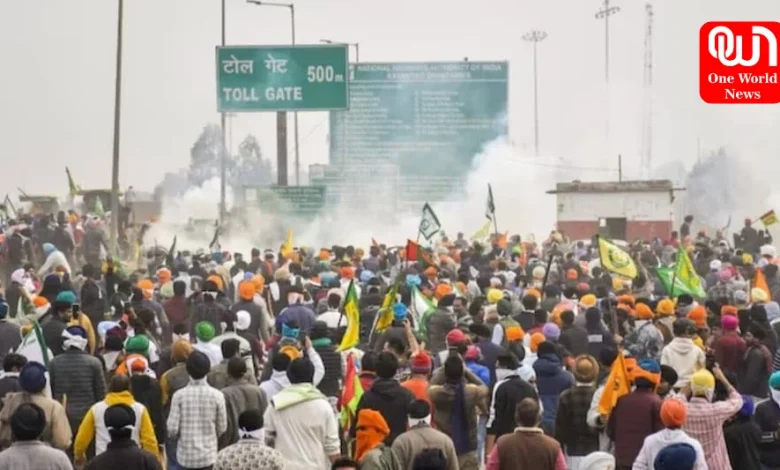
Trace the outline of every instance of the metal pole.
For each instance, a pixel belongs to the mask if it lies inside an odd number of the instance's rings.
[[[605,24],[605,82],[609,82],[609,17],[621,11],[619,6],[610,6],[610,0],[604,0],[603,8],[596,12],[595,17],[598,20],[603,19]]]
[[[534,88],[534,134],[535,156],[539,157],[539,130],[538,107],[538,86],[537,63],[537,42],[533,42],[533,62],[534,80],[533,84]]]
[[[356,54],[356,62],[360,62],[359,55],[359,43],[354,43]]]
[[[113,145],[112,174],[111,209],[110,238],[110,250],[112,256],[117,254],[117,248],[119,221],[119,176],[120,142],[121,94],[122,62],[123,12],[123,0],[118,0],[117,36],[116,57],[114,116]]]
[[[296,185],[300,185],[300,164],[299,141],[299,134],[298,113],[294,112],[294,128],[295,150],[295,181]],[[295,22],[295,13],[294,4],[290,4],[291,22],[292,45],[296,45]]]
[[[605,27],[605,82],[609,83],[609,14],[607,14],[604,19]],[[609,0],[604,0],[605,9],[609,10]]]
[[[224,225],[226,214],[226,172],[227,158],[226,135],[226,116],[224,112],[220,114],[220,122],[222,147],[220,154],[220,195],[219,218],[220,225]],[[221,44],[224,48],[226,41],[226,0],[221,0]]]
[[[538,96],[537,51],[537,44],[542,41],[547,37],[547,33],[539,30],[533,30],[523,35],[523,40],[531,42],[533,46],[533,72],[534,76],[533,81],[534,105],[534,143],[535,155],[539,157],[539,128],[538,105]]]

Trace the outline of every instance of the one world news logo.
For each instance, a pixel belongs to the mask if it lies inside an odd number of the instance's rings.
[[[769,104],[780,103],[780,83],[778,79],[778,38],[780,38],[780,22],[708,22],[700,28],[700,55],[699,91],[703,101],[714,104]]]

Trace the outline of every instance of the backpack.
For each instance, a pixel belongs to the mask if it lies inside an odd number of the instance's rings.
[[[447,460],[442,450],[434,448],[426,448],[416,456],[413,462],[412,470],[447,470]]]

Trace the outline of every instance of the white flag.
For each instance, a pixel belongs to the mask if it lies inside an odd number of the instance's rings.
[[[440,231],[441,227],[439,220],[428,203],[426,203],[423,208],[422,215],[422,219],[419,227],[419,231],[426,240],[430,240],[436,233]]]
[[[486,207],[486,212],[485,214],[488,219],[492,220],[495,216],[495,207],[491,185],[489,183],[488,188],[488,195]]]

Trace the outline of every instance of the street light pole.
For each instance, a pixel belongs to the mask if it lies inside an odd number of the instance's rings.
[[[123,22],[123,7],[124,0],[118,0],[117,35],[116,58],[114,111],[113,147],[112,170],[112,180],[111,203],[110,239],[109,242],[111,252],[109,256],[114,256],[118,253],[117,249],[119,220],[119,176],[120,142],[121,94],[122,62]]]
[[[257,0],[246,0],[248,4],[253,4],[259,6],[267,6],[274,7],[289,8],[291,21],[291,33],[292,45],[296,45],[295,20],[295,9],[293,3],[285,3],[269,2]],[[294,127],[295,149],[295,181],[296,185],[300,185],[300,163],[298,112],[294,112]],[[286,119],[286,112],[282,111],[277,113],[277,130],[278,136],[282,135],[286,137],[287,128]],[[286,167],[284,170],[285,177],[283,183],[279,177],[279,184],[287,185],[286,178]],[[284,165],[286,166],[286,144],[285,149]],[[281,170],[277,170],[279,171],[281,175]],[[277,159],[280,161],[283,159]]]
[[[340,44],[349,46],[355,48],[355,61],[359,63],[359,43],[355,42],[355,43],[346,42],[330,40],[331,39],[321,39],[320,42],[330,44]]]
[[[523,35],[522,39],[532,43],[533,47],[533,68],[534,78],[533,82],[534,94],[534,141],[535,155],[539,157],[539,129],[538,106],[538,85],[537,62],[537,44],[545,39],[548,35],[545,31],[537,30],[533,30]]]
[[[227,155],[228,152],[226,144],[226,115],[223,111],[220,116],[221,136],[222,146],[220,154],[220,196],[219,217],[220,225],[224,225],[226,214],[226,177]],[[221,0],[221,45],[224,47],[226,43],[226,0]]]
[[[616,6],[610,6],[610,0],[604,0],[603,8],[596,12],[595,17],[598,20],[604,20],[605,30],[605,82],[609,83],[609,17],[614,14],[620,12],[620,7]]]

